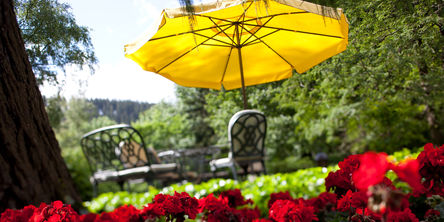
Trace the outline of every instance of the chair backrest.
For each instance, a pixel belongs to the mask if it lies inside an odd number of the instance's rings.
[[[228,127],[228,137],[230,145],[230,157],[235,159],[236,161],[247,162],[258,160],[265,156],[265,148],[264,146],[265,142],[266,130],[267,126],[265,114],[255,110],[242,110],[233,115],[233,116],[230,120]]]
[[[121,170],[127,168],[131,168],[146,165],[150,165],[152,158],[146,148],[143,138],[139,132],[131,126],[123,124],[99,128],[84,135],[81,140],[81,146],[84,154],[88,161],[92,172],[107,170]]]

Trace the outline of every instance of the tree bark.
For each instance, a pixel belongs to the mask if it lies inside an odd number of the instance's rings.
[[[80,197],[76,191],[71,177],[61,155],[60,148],[50,125],[41,94],[38,87],[24,47],[24,43],[17,23],[12,0],[0,0],[0,7],[0,213],[7,208],[21,208],[29,204],[38,205],[42,202],[48,202],[58,200],[77,206],[81,203]]]

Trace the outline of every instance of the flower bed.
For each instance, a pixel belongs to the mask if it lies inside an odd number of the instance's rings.
[[[191,220],[214,221],[381,221],[444,221],[444,187],[443,183],[444,167],[444,146],[434,148],[432,144],[427,144],[417,158],[396,162],[392,160],[384,153],[376,153],[370,152],[363,154],[350,156],[338,164],[339,170],[329,173],[325,180],[326,191],[313,198],[293,198],[290,192],[277,192],[270,195],[266,205],[268,209],[267,214],[263,215],[253,200],[244,198],[240,189],[223,190],[219,195],[209,194],[200,198],[192,197],[186,192],[156,195],[152,201],[139,209],[131,205],[120,206],[111,212],[93,213],[79,215],[69,205],[56,201],[48,205],[43,202],[38,208],[31,205],[19,210],[7,210],[1,214],[0,222],[7,221],[132,221],[180,221]],[[398,179],[409,185],[409,191],[395,187],[392,180],[385,176],[388,171],[394,172]]]

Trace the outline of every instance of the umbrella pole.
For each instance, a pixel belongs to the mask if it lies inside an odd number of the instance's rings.
[[[243,66],[241,52],[241,47],[237,47],[238,51],[239,62],[240,68],[241,77],[242,89],[243,99],[243,103],[244,109],[247,109],[247,101],[245,89],[244,75],[243,70]]]

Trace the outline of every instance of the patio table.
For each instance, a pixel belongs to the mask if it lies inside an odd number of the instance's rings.
[[[209,162],[213,159],[220,154],[222,149],[228,147],[227,145],[213,145],[211,146],[201,147],[188,149],[184,149],[178,150],[180,154],[182,164],[184,168],[183,170],[190,180],[197,183],[203,181],[207,180],[214,177],[209,168]]]

